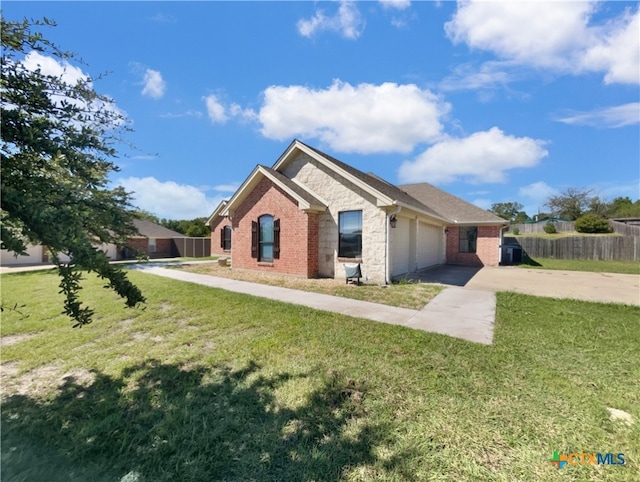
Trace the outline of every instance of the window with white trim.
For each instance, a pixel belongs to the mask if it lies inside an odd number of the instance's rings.
[[[360,258],[362,255],[362,210],[355,211],[345,211],[339,213],[339,241],[338,256],[346,258]]]

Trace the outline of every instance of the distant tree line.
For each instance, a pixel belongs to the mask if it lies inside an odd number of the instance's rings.
[[[149,221],[165,227],[172,230],[189,237],[210,237],[210,228],[205,225],[207,218],[205,217],[200,217],[189,220],[178,220],[161,218],[145,210],[137,210],[133,212],[136,218]]]
[[[569,188],[559,194],[550,196],[544,205],[548,212],[538,213],[532,217],[523,210],[523,205],[517,202],[505,202],[492,204],[489,211],[498,216],[513,223],[523,223],[529,221],[539,221],[555,217],[570,221],[575,221],[587,214],[602,219],[640,217],[640,198],[634,202],[630,197],[617,197],[609,201],[597,195],[592,195],[592,190],[583,190],[575,188]]]

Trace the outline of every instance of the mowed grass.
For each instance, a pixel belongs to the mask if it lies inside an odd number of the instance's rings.
[[[546,258],[537,258],[533,259],[525,256],[522,264],[518,266],[525,268],[532,268],[558,270],[576,271],[597,272],[627,274],[640,274],[640,262],[636,261],[595,260],[581,260],[583,259],[570,260]]]
[[[548,239],[557,239],[563,237],[615,237],[624,236],[621,234],[616,232],[606,233],[582,233],[575,231],[559,231],[561,232],[553,233],[540,232],[536,233],[521,233],[516,235],[511,232],[505,234],[512,236],[518,239],[520,238],[529,237]]]
[[[499,292],[494,346],[483,346],[448,337],[377,323],[132,272],[131,276],[149,299],[145,309],[127,309],[94,278],[88,280],[83,295],[98,313],[92,326],[72,330],[69,320],[59,315],[61,305],[54,273],[29,273],[1,276],[4,306],[17,304],[22,314],[5,310],[2,317],[2,481],[314,481],[337,480],[531,481],[638,480],[640,449],[640,308],[628,306],[547,299]],[[625,453],[625,466],[567,466],[560,471],[549,462],[555,449],[561,453],[602,452]],[[637,420],[632,426],[609,420],[607,406],[627,411]]]
[[[422,283],[403,282],[386,285],[375,284],[362,281],[359,285],[352,282],[346,283],[344,279],[312,278],[308,279],[277,273],[235,270],[230,267],[219,265],[215,263],[207,263],[205,264],[188,264],[172,266],[170,268],[201,274],[216,276],[257,283],[331,295],[417,310],[421,309],[432,299],[444,289],[442,285]]]

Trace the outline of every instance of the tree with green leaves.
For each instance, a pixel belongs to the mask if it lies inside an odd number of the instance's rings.
[[[506,220],[510,221],[514,221],[519,214],[523,210],[523,205],[517,202],[504,202],[500,203],[496,203],[492,204],[489,211],[498,216]]]
[[[609,216],[614,218],[635,217],[640,217],[640,198],[634,202],[628,196],[624,197],[619,196],[613,199],[611,203],[610,202]]]
[[[109,188],[108,174],[119,170],[112,160],[117,154],[114,146],[120,143],[127,128],[126,120],[110,98],[99,94],[93,89],[93,80],[85,77],[69,82],[64,75],[48,72],[40,65],[34,66],[26,62],[28,56],[47,56],[68,67],[74,55],[62,51],[37,30],[56,25],[51,21],[8,21],[1,17],[2,68],[1,85],[1,201],[0,212],[2,248],[18,254],[25,253],[27,244],[40,244],[48,248],[61,278],[60,287],[64,297],[64,313],[75,321],[74,327],[91,323],[93,311],[79,300],[83,270],[95,273],[132,308],[146,300],[121,269],[111,264],[99,246],[106,243],[123,244],[127,236],[134,233],[129,195],[121,187]],[[69,255],[71,262],[61,262],[60,254]]]

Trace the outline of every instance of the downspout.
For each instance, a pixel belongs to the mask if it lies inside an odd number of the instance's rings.
[[[498,265],[501,266],[502,264],[502,257],[503,249],[502,247],[504,243],[504,232],[507,228],[508,230],[509,225],[505,225],[501,227],[500,232],[499,254],[499,261]]]
[[[385,231],[386,241],[386,251],[385,274],[385,284],[391,284],[390,263],[390,221],[391,217],[397,215],[401,210],[401,206],[396,206],[396,208],[393,212],[387,213],[386,220],[386,227]]]

